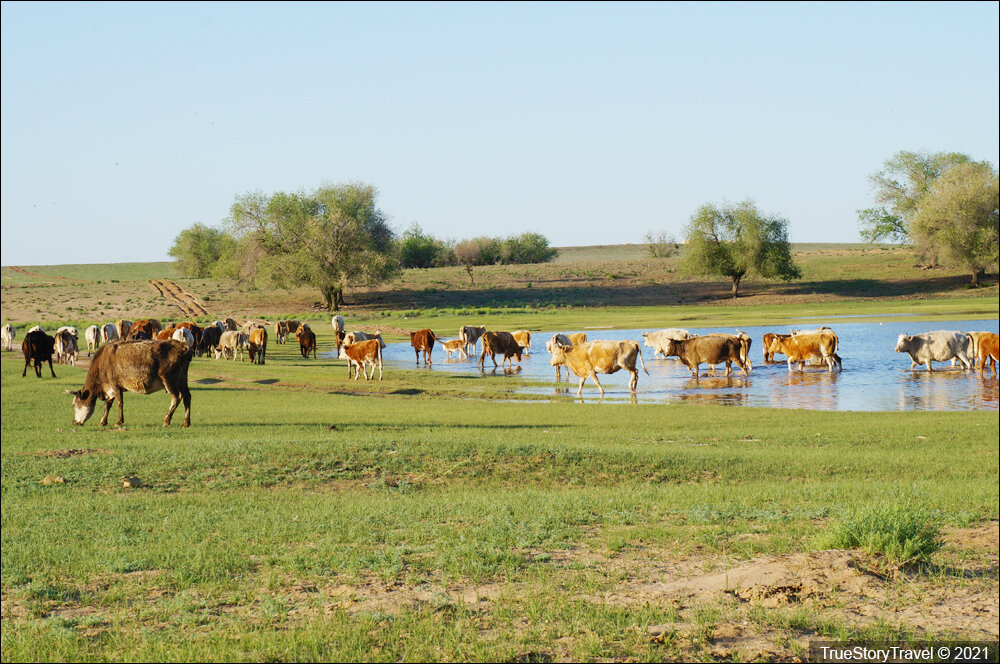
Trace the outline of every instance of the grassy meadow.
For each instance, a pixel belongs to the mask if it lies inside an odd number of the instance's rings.
[[[383,382],[348,381],[345,361],[302,359],[296,347],[271,343],[265,366],[195,357],[191,365],[192,427],[160,427],[169,397],[125,395],[125,429],[72,425],[69,390],[82,385],[85,369],[56,365],[57,378],[21,378],[21,353],[3,353],[0,363],[2,458],[2,661],[100,660],[185,661],[541,661],[788,660],[803,656],[810,639],[997,638],[998,419],[995,412],[817,412],[692,405],[598,404],[519,394],[517,376],[456,376],[413,369],[388,371]],[[419,292],[428,274],[408,274],[367,305],[346,310],[349,328],[382,327],[397,334],[426,325],[452,336],[472,316],[488,325],[553,330],[608,325],[617,327],[779,324],[811,316],[909,314],[917,319],[997,317],[996,284],[973,292],[946,287],[908,298],[822,293],[809,298],[775,292],[789,285],[758,284],[748,301],[657,302],[629,305],[582,303],[543,307],[498,294],[497,305],[468,301],[410,307],[393,289]],[[2,272],[4,318],[51,323],[149,315],[179,318],[144,280],[172,277],[222,315],[238,313],[237,303],[314,320],[321,353],[333,346],[328,313],[310,311],[308,293],[245,291],[224,283],[185,279],[137,263],[117,272],[110,266],[67,266]],[[896,567],[874,552],[827,550],[825,535],[859,510],[884,505],[918,509],[941,531],[941,547],[919,565]],[[621,269],[647,260],[627,247],[583,250],[537,270]],[[836,270],[823,262],[869,261],[868,255],[816,254],[815,274]],[[853,273],[859,279],[884,280],[873,266]],[[805,247],[804,252],[850,252],[841,247]],[[140,477],[142,487],[123,488],[122,476]]]

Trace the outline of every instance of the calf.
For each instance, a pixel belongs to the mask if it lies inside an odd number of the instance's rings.
[[[467,359],[468,356],[465,350],[465,346],[460,338],[455,340],[443,341],[441,343],[446,353],[446,359],[451,359],[452,353],[459,353],[462,359]]]
[[[556,345],[549,364],[555,366],[562,364],[580,378],[578,396],[582,396],[582,387],[589,376],[598,387],[603,398],[605,391],[597,377],[597,373],[613,374],[623,368],[630,373],[629,391],[635,393],[638,380],[638,372],[636,365],[637,357],[644,372],[649,375],[644,365],[639,344],[633,340],[617,341],[608,341],[599,340],[568,347]]]
[[[255,363],[261,365],[265,364],[265,359],[268,337],[267,330],[262,327],[258,327],[251,332],[248,338],[248,351],[251,364]]]
[[[981,333],[974,333],[979,335],[976,339],[975,343],[976,353],[976,366],[981,376],[984,375],[984,368],[988,362],[994,376],[998,375],[996,365],[1000,358],[998,354],[998,334],[983,332]]]
[[[13,341],[16,336],[16,330],[9,324],[4,324],[2,328],[0,328],[0,338],[2,338],[3,349],[6,351],[12,351],[13,345]]]
[[[511,357],[515,357],[520,364],[524,349],[515,339],[511,333],[503,331],[488,331],[481,336],[482,350],[478,362],[480,369],[484,369],[485,356],[489,355],[494,364],[494,369],[498,366],[494,356],[499,353],[503,355],[500,367],[505,363],[512,369]]]
[[[302,357],[308,359],[311,350],[314,359],[316,359],[316,336],[307,325],[302,324],[296,332],[296,337],[299,343]]]
[[[366,380],[374,379],[376,364],[379,372],[379,380],[382,381],[382,347],[377,339],[373,339],[349,344],[342,345],[338,358],[349,360],[348,369],[348,375],[350,379],[352,367],[354,371],[354,379],[358,380],[361,371],[365,372]],[[371,376],[368,375],[368,364],[371,364]]]
[[[88,354],[89,358],[92,354],[92,353],[99,349],[101,342],[101,332],[97,325],[90,325],[85,331],[85,339],[87,344]]]
[[[424,329],[410,333],[411,344],[415,351],[417,365],[419,364],[420,352],[423,351],[424,355],[424,362],[425,366],[432,363],[431,356],[434,343],[437,339],[433,332],[429,329]]]
[[[116,426],[124,426],[123,393],[127,391],[143,394],[151,394],[163,389],[171,396],[171,404],[164,419],[163,426],[169,426],[173,414],[182,399],[185,409],[183,428],[190,425],[190,411],[191,395],[188,386],[188,370],[193,355],[191,350],[186,344],[173,340],[163,341],[117,342],[104,346],[95,354],[82,388],[74,392],[67,390],[73,397],[74,425],[83,425],[93,414],[97,399],[105,400],[106,406],[100,425],[105,427],[113,402],[118,401],[118,419]]]
[[[750,372],[743,358],[745,353],[743,344],[739,338],[730,335],[722,336],[707,335],[697,336],[684,340],[668,339],[666,347],[667,355],[676,355],[689,370],[696,379],[699,375],[699,364],[704,363],[714,365],[725,362],[726,367],[726,377],[730,376],[732,363],[735,362],[743,371],[745,376]]]
[[[971,369],[972,365],[967,353],[970,343],[968,335],[955,331],[934,331],[915,335],[900,334],[894,352],[906,352],[911,358],[911,371],[919,364],[925,364],[929,372],[933,371],[931,361],[947,361],[957,357],[966,369]]]
[[[48,335],[40,329],[29,331],[22,342],[22,350],[25,360],[25,366],[21,377],[25,377],[29,363],[33,363],[35,371],[37,377],[41,378],[41,363],[47,361],[53,378],[55,378],[52,359],[55,349],[55,338]]]
[[[466,354],[469,355],[469,346],[472,346],[472,351],[475,352],[477,342],[486,331],[486,326],[479,326],[465,325],[460,328],[459,333],[459,338],[463,343]]]

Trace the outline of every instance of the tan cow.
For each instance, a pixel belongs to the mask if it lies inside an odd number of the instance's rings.
[[[731,376],[731,368],[733,361],[741,368],[745,376],[750,372],[744,359],[745,353],[745,344],[737,337],[730,335],[703,335],[683,340],[667,339],[666,351],[668,355],[676,355],[689,370],[696,379],[699,375],[699,364],[704,363],[712,365],[726,363],[726,377]]]
[[[265,364],[265,358],[267,346],[268,336],[267,330],[263,327],[256,327],[248,334],[248,350],[250,362],[262,365]]]
[[[511,333],[517,343],[524,348],[526,353],[530,350],[531,344],[531,332],[527,330],[518,330]]]
[[[379,372],[379,378],[381,382],[383,365],[382,358],[382,348],[378,339],[372,339],[349,344],[342,345],[338,358],[349,360],[348,369],[348,375],[350,379],[352,367],[354,371],[354,379],[358,381],[360,373],[364,372],[367,380],[374,379],[376,364]],[[371,365],[371,377],[368,373],[369,364]]]
[[[793,371],[793,364],[798,363],[800,373],[808,359],[819,357],[828,367],[828,371],[832,372],[835,365],[842,368],[838,353],[839,341],[837,336],[831,329],[824,329],[818,331],[793,334],[786,338],[777,337],[772,340],[769,350],[773,353],[786,354],[789,372]]]
[[[446,359],[451,359],[452,353],[459,353],[462,359],[467,359],[468,356],[465,350],[465,346],[461,339],[457,339],[441,342],[446,354]]]
[[[119,340],[123,340],[127,339],[132,325],[132,321],[123,319],[119,319],[114,323]]]
[[[638,380],[638,371],[636,367],[636,357],[645,373],[649,375],[644,365],[639,344],[633,340],[615,341],[596,340],[569,347],[556,345],[550,360],[550,366],[564,365],[580,378],[578,396],[582,396],[582,388],[587,378],[591,378],[599,389],[603,398],[605,391],[597,377],[597,373],[613,374],[623,368],[630,373],[629,391],[635,392]]]
[[[460,328],[459,333],[459,338],[463,343],[466,354],[469,354],[469,346],[472,346],[472,352],[475,352],[477,342],[486,331],[486,326],[479,326],[465,325]]]
[[[557,346],[570,347],[582,344],[587,342],[587,337],[586,333],[579,333],[565,334],[559,333],[555,334],[551,339],[546,342],[546,350],[551,354]],[[561,368],[563,364],[555,364],[556,382],[561,382]],[[566,380],[569,381],[569,372],[567,369]]]
[[[998,375],[996,366],[1000,359],[998,355],[998,333],[978,332],[976,333],[968,333],[978,335],[975,341],[976,367],[982,377],[984,374],[984,369],[988,362],[994,376]]]

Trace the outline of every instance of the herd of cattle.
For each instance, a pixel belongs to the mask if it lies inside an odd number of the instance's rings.
[[[118,402],[118,427],[124,423],[122,392],[149,394],[165,389],[173,399],[164,421],[166,427],[181,400],[185,406],[184,427],[190,424],[190,393],[186,381],[191,358],[209,353],[217,359],[243,360],[245,351],[251,363],[265,364],[270,327],[279,345],[296,338],[302,358],[316,357],[316,336],[308,324],[289,319],[272,323],[251,319],[241,325],[231,318],[202,327],[190,321],[164,327],[157,319],[123,320],[85,329],[88,356],[94,355],[83,387],[74,393],[74,422],[81,425],[93,414],[97,398],[107,402],[101,425],[105,425],[112,405]],[[605,395],[597,375],[626,370],[630,375],[629,390],[635,392],[639,379],[636,361],[648,375],[637,341],[588,340],[585,333],[556,334],[545,343],[558,383],[563,366],[579,378],[578,396],[589,377]],[[674,328],[643,333],[644,345],[653,349],[655,357],[677,357],[697,379],[702,364],[708,365],[714,374],[716,365],[725,364],[727,377],[735,363],[747,376],[753,369],[749,354],[752,340],[746,333],[694,335],[683,329]],[[998,334],[987,332],[936,331],[898,337],[895,351],[909,354],[912,369],[921,364],[933,372],[932,362],[959,362],[966,371],[975,367],[982,376],[986,367],[997,375]],[[478,365],[483,370],[488,355],[495,367],[510,368],[531,350],[531,331],[489,331],[483,326],[462,325],[457,339],[441,340],[429,328],[409,333],[418,365],[423,352],[424,365],[430,365],[434,343],[440,343],[450,359],[454,353],[468,360],[480,346]],[[764,334],[762,340],[764,362],[773,362],[775,355],[785,355],[790,372],[796,364],[800,373],[806,363],[817,362],[829,371],[842,370],[838,337],[828,326],[816,329]],[[344,318],[336,314],[331,320],[339,359],[348,360],[348,377],[374,379],[376,367],[382,380],[382,350],[386,345],[380,333],[346,332]],[[36,326],[26,332],[22,345],[25,362],[22,378],[31,364],[40,378],[42,362],[47,362],[54,378],[53,360],[75,366],[80,351],[76,327],[60,327],[52,337]],[[11,351],[17,331],[7,323],[0,330],[4,350]]]

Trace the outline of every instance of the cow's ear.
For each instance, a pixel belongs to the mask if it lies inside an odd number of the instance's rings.
[[[75,396],[79,396],[77,392],[66,389],[65,388],[64,393]]]

